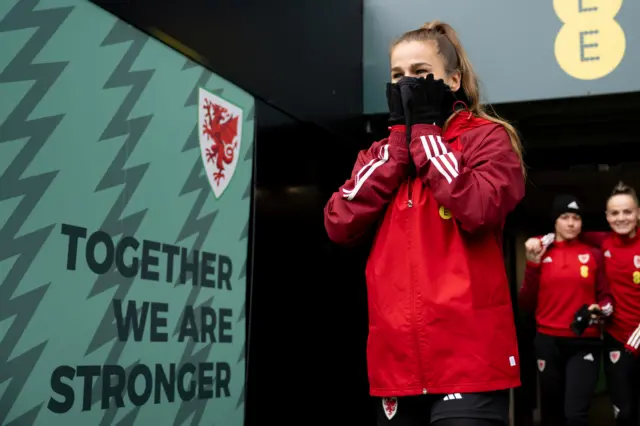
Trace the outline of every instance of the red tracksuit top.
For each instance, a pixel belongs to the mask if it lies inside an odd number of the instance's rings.
[[[537,331],[547,335],[565,337],[578,337],[570,328],[575,313],[584,305],[599,304],[605,315],[610,315],[613,310],[611,296],[605,272],[602,252],[578,240],[554,242],[549,246],[540,263],[527,262],[524,282],[519,294],[519,303],[524,310],[535,312]],[[587,328],[581,337],[599,338],[600,330],[596,323]]]
[[[524,182],[518,157],[513,151],[508,134],[501,125],[473,117],[466,111],[454,116],[443,136],[439,127],[432,125],[413,125],[410,152],[417,171],[417,178],[408,177],[409,152],[403,126],[394,126],[388,138],[377,142],[359,155],[351,177],[331,198],[325,208],[325,226],[331,240],[343,244],[351,244],[377,224],[377,231],[365,271],[368,293],[369,329],[367,352],[370,393],[374,396],[402,396],[432,393],[439,394],[492,391],[520,386],[519,361],[511,300],[502,251],[502,228],[506,217],[524,196]]]
[[[606,330],[610,335],[623,344],[636,355],[640,355],[640,240],[637,229],[635,237],[631,238],[611,232],[586,232],[583,238],[586,242],[600,247],[603,252],[606,271],[614,301],[615,309],[607,325]]]

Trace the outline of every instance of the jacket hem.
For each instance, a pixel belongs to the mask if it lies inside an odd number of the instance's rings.
[[[537,331],[542,334],[555,337],[580,338],[600,338],[601,334],[598,328],[588,328],[582,335],[578,336],[571,330],[543,327],[537,327]]]
[[[473,393],[491,392],[515,388],[521,386],[520,379],[511,379],[481,383],[446,385],[431,387],[427,387],[427,394]],[[415,396],[424,394],[422,387],[413,387],[409,388],[370,388],[370,395],[374,397],[394,397]]]

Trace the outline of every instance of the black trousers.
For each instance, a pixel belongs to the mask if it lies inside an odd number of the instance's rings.
[[[376,398],[377,426],[507,426],[509,411],[509,390],[495,392],[440,395],[427,395],[392,398]]]
[[[574,338],[558,337],[537,333],[534,343],[540,380],[541,394],[541,423],[546,426],[587,426],[590,405],[598,380],[602,357],[602,347],[601,340],[596,338]]]
[[[640,421],[639,417],[640,403],[640,359],[631,354],[624,349],[624,345],[605,332],[604,340],[605,372],[609,393],[613,404],[613,408],[617,426],[640,426]]]

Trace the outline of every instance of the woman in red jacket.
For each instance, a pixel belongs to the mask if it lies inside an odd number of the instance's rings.
[[[621,182],[614,189],[606,204],[606,218],[613,232],[585,232],[581,239],[593,246],[600,247],[603,253],[606,272],[615,306],[615,310],[606,324],[604,336],[605,371],[608,388],[612,400],[614,414],[618,426],[638,426],[640,422],[638,414],[640,393],[640,238],[638,234],[638,223],[640,212],[637,193],[634,189]],[[546,249],[545,238],[532,238],[526,242],[527,249],[542,254]]]
[[[325,208],[325,227],[332,241],[351,245],[373,228],[376,232],[365,272],[368,290],[369,332],[367,355],[371,396],[378,397],[378,425],[484,426],[508,424],[509,389],[520,385],[518,355],[512,306],[501,246],[504,220],[524,196],[524,173],[518,136],[510,124],[488,115],[481,106],[476,75],[452,27],[440,22],[432,22],[405,34],[391,46],[391,82],[386,86],[390,113],[390,135],[359,154],[350,179],[331,197]]]
[[[578,240],[582,227],[580,203],[574,196],[564,195],[554,199],[552,216],[555,220],[555,234],[544,238],[547,245],[546,252],[527,250],[527,264],[524,282],[519,294],[519,301],[522,308],[535,313],[537,332],[534,343],[540,379],[542,410],[542,424],[546,426],[587,426],[590,402],[597,385],[601,362],[600,324],[592,319],[589,311],[607,316],[613,312],[612,301],[605,273],[602,252]]]

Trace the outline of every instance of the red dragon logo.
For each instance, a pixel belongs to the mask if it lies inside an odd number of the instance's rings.
[[[382,403],[385,414],[390,421],[396,414],[398,409],[398,401],[396,397],[384,397],[386,398],[382,398]]]
[[[219,186],[221,180],[225,179],[225,165],[229,165],[233,162],[238,144],[236,137],[238,133],[238,115],[233,116],[228,109],[208,100],[210,99],[205,99],[202,108],[206,111],[202,125],[202,133],[211,144],[205,151],[206,157],[206,161],[214,165],[216,170],[213,174],[213,180]]]

